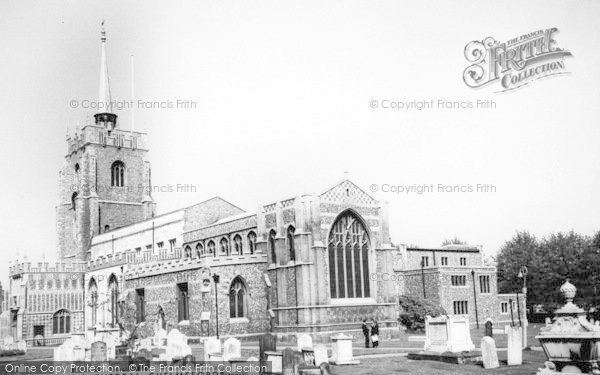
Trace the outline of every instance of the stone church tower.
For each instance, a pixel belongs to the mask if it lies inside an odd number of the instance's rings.
[[[112,113],[112,104],[106,60],[106,39],[104,27],[102,27],[101,40],[102,44],[99,99],[98,107],[102,111],[94,115],[94,124],[88,124],[67,137],[68,148],[64,165],[59,175],[60,193],[57,209],[58,254],[60,260],[88,260],[91,241],[93,236],[146,219],[154,217],[155,205],[151,196],[151,182],[150,163],[146,160],[148,150],[145,145],[145,133],[120,129],[116,114]]]

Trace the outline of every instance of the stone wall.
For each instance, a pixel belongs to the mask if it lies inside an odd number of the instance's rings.
[[[199,269],[186,270],[146,276],[127,280],[126,285],[126,296],[127,324],[130,330],[135,324],[135,297],[136,289],[144,289],[146,304],[145,310],[148,321],[156,321],[159,309],[163,310],[167,325],[172,328],[177,328],[187,336],[203,336],[214,335],[216,331],[215,287],[211,277],[207,288],[204,284],[204,273]],[[234,335],[250,333],[260,333],[268,330],[269,324],[266,293],[267,289],[263,276],[266,270],[264,262],[255,263],[213,266],[208,271],[208,275],[215,273],[220,276],[220,281],[217,287],[219,312],[219,335]],[[229,294],[232,282],[237,276],[241,277],[246,287],[247,307],[246,316],[241,318],[231,318]],[[180,322],[178,313],[177,284],[188,282],[189,302],[189,320]],[[207,325],[202,326],[201,312],[210,312],[210,320]]]

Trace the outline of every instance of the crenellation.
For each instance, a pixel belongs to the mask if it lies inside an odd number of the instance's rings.
[[[67,146],[68,150],[67,154],[70,155],[76,152],[88,144],[93,144],[100,145],[104,147],[109,146],[120,148],[124,148],[146,150],[146,133],[142,132],[122,130],[117,128],[109,132],[107,129],[101,126],[89,124],[78,131],[72,136],[67,136]]]

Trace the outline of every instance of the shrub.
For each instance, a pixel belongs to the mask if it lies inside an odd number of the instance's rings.
[[[433,317],[447,314],[446,311],[440,306],[431,302],[418,297],[410,296],[399,296],[399,302],[401,311],[399,319],[401,324],[405,326],[409,331],[416,332],[423,332],[425,327],[425,317],[428,315]]]

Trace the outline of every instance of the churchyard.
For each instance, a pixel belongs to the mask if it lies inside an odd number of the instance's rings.
[[[408,353],[423,349],[425,335],[402,334],[398,339],[382,341],[378,349],[364,348],[361,334],[356,332],[352,341],[352,356],[355,364],[338,365],[330,364],[330,374],[345,374],[349,372],[360,375],[365,374],[399,373],[416,374],[534,374],[544,363],[545,357],[534,337],[543,325],[531,325],[529,329],[528,342],[538,349],[523,351],[523,365],[507,366],[507,335],[503,334],[494,335],[498,348],[499,368],[486,370],[480,363],[473,363],[460,365],[440,362],[411,360],[407,358]],[[182,353],[190,354],[197,360],[226,360],[231,361],[261,358],[261,342],[254,340],[239,341],[227,339],[218,340],[214,339],[210,342],[188,344],[189,352],[186,347],[177,348]],[[266,358],[270,352],[278,352],[282,354],[280,358],[283,366],[283,352],[293,358],[293,352],[302,353],[302,349],[313,348],[315,361],[322,361],[323,356],[329,360],[333,354],[333,343],[328,343],[322,346],[303,336],[296,343],[279,342],[275,343],[276,351],[269,351],[274,343],[263,343]],[[0,361],[41,360],[53,360],[57,348],[47,347],[34,347],[29,349],[26,355],[0,358]],[[152,355],[152,339],[138,342],[143,355]],[[470,334],[473,341],[479,343],[485,332],[483,327],[479,329],[471,329]],[[171,335],[177,338],[179,346],[183,344],[181,335],[175,333]],[[156,339],[163,341],[169,337],[161,337]],[[62,351],[58,350],[59,357]]]

